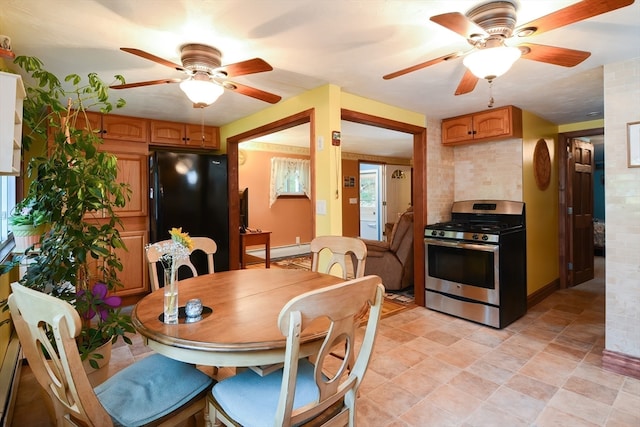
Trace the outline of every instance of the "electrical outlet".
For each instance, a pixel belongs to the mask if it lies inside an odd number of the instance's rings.
[[[300,245],[301,241],[300,243],[300,237],[298,236],[296,236],[296,244],[299,245]]]

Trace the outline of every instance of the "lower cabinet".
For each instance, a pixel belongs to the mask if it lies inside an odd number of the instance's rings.
[[[132,301],[127,302],[132,303],[149,292],[148,271],[145,252],[145,248],[148,243],[147,233],[146,229],[135,231],[125,231],[121,232],[121,237],[125,244],[127,249],[115,249],[123,265],[123,269],[119,277],[124,286],[115,293],[123,298],[131,297]]]

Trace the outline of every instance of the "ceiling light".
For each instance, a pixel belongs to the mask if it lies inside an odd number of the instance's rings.
[[[500,76],[509,70],[513,64],[521,55],[521,50],[515,47],[500,46],[498,47],[486,48],[478,50],[466,56],[463,61],[464,64],[476,77],[491,80]]]
[[[206,72],[198,71],[192,76],[180,83],[180,88],[194,104],[207,106],[214,103],[224,91],[223,87],[222,87],[211,80]]]

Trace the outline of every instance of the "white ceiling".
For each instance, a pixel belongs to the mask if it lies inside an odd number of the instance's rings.
[[[216,47],[223,52],[223,65],[259,57],[274,66],[274,71],[238,77],[236,81],[288,98],[328,83],[335,84],[346,92],[421,113],[430,118],[439,119],[486,109],[489,96],[488,84],[481,80],[472,93],[459,96],[453,94],[464,71],[461,59],[442,63],[390,80],[382,80],[384,75],[442,55],[470,47],[462,37],[430,21],[429,16],[455,11],[463,13],[483,2],[476,0],[436,1],[432,0],[221,0],[3,0],[0,10],[0,33],[10,36],[15,54],[37,56],[57,75],[97,73],[108,83],[115,74],[122,74],[128,82],[183,77],[182,73],[121,51],[120,47],[138,48],[173,62],[180,63],[179,46],[187,42],[205,43]],[[526,41],[592,52],[591,56],[577,67],[567,68],[521,59],[503,76],[495,80],[492,92],[496,106],[513,104],[557,124],[579,122],[603,117],[603,65],[640,57],[640,1],[631,6],[531,37]],[[112,96],[121,96],[128,102],[121,114],[197,123],[221,126],[265,108],[271,105],[236,93],[227,92],[213,105],[203,110],[194,109],[176,84],[112,91]],[[571,4],[576,0],[519,0],[518,5],[518,26]],[[349,129],[342,129],[343,144],[348,151]],[[366,147],[371,154],[373,144]]]

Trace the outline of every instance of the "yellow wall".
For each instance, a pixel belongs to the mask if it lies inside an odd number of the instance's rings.
[[[523,110],[523,198],[526,208],[527,226],[527,279],[529,295],[550,284],[559,278],[558,230],[558,172],[557,139],[557,125],[547,121],[528,112]],[[541,191],[535,181],[533,165],[533,155],[536,144],[539,139],[545,139],[551,158],[552,170],[550,183],[546,190]]]
[[[561,125],[558,126],[558,133],[572,132],[582,130],[600,128],[604,128],[604,119],[599,119],[597,120],[587,121]]]
[[[222,150],[226,152],[226,142],[228,138],[309,109],[314,108],[315,127],[311,130],[314,137],[311,146],[315,148],[315,165],[323,165],[315,168],[315,196],[316,202],[326,203],[326,215],[315,214],[316,235],[342,235],[341,147],[331,146],[331,131],[341,131],[341,108],[360,112],[386,118],[400,122],[421,126],[425,126],[426,120],[424,115],[388,105],[375,101],[342,92],[340,87],[333,85],[325,85],[289,99],[282,101],[259,112],[221,127],[220,131]],[[317,150],[319,140],[323,140],[323,150]]]

